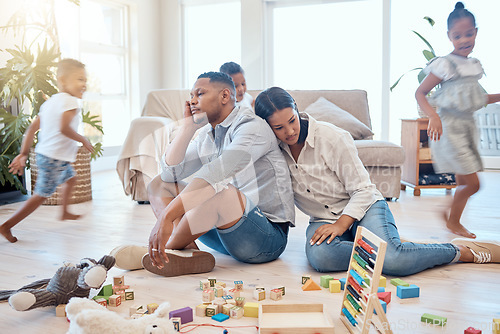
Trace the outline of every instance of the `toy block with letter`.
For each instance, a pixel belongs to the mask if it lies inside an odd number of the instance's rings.
[[[302,275],[301,281],[303,286],[307,281],[307,280],[311,279],[311,275]]]
[[[113,295],[111,296],[110,296],[108,301],[110,306],[115,307],[119,306],[121,303],[121,296],[119,295]]]
[[[181,322],[181,318],[179,317],[173,317],[170,319],[172,322],[174,327],[174,331],[175,329],[178,333],[180,330]]]

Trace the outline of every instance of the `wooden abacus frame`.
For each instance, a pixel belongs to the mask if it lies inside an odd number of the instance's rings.
[[[358,227],[349,264],[342,303],[340,317],[350,333],[355,333],[368,334],[372,322],[380,333],[388,334],[392,334],[389,322],[377,296],[378,288],[386,251],[387,243],[364,227]],[[366,251],[365,247],[373,250],[367,252],[376,255],[375,260],[371,255],[369,260],[374,266],[366,265],[367,270],[363,270],[356,258],[360,257],[356,246]],[[366,284],[364,280],[367,277],[370,281],[370,285]],[[371,247],[366,241],[369,241],[376,249]],[[348,315],[354,320],[354,326]],[[364,253],[362,257],[367,258]],[[355,298],[357,294],[360,299]],[[355,291],[353,296],[352,290]],[[362,288],[360,292],[358,288]]]

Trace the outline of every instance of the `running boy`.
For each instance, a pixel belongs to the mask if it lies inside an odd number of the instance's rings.
[[[74,220],[80,217],[67,211],[67,207],[76,178],[71,163],[75,161],[78,148],[77,142],[81,143],[89,152],[95,152],[92,144],[84,137],[76,132],[81,121],[81,111],[78,103],[86,89],[87,78],[84,64],[74,59],[63,59],[58,63],[57,76],[57,84],[60,92],[55,94],[42,105],[38,114],[27,130],[22,145],[20,154],[15,157],[9,167],[11,173],[22,175],[24,171],[29,150],[32,145],[35,133],[39,130],[38,141],[35,149],[37,165],[39,169],[34,193],[15,214],[0,227],[0,233],[10,242],[16,242],[17,238],[12,235],[11,229],[17,224],[33,212],[49,197],[56,191],[57,186],[63,183],[62,196],[62,213],[61,220]]]

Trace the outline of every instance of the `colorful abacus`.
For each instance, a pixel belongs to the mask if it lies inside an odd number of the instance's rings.
[[[340,316],[350,333],[358,333],[365,334],[369,333],[370,325],[373,323],[380,333],[392,334],[389,323],[378,298],[377,294],[379,282],[386,251],[387,243],[365,228],[358,227],[355,238],[353,250],[350,261]]]

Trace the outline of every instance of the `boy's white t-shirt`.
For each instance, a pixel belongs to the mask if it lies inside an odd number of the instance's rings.
[[[38,134],[38,142],[35,149],[35,152],[54,159],[71,162],[75,162],[78,149],[77,142],[62,134],[61,127],[62,116],[65,111],[76,109],[77,113],[70,123],[70,127],[77,133],[82,116],[78,98],[66,93],[58,93],[51,96],[47,101],[42,104],[39,114],[40,120],[40,130]]]
[[[240,102],[236,102],[235,105],[238,106],[244,106],[249,108],[253,110],[252,101],[253,103],[253,97],[249,93],[245,92],[243,98]]]

